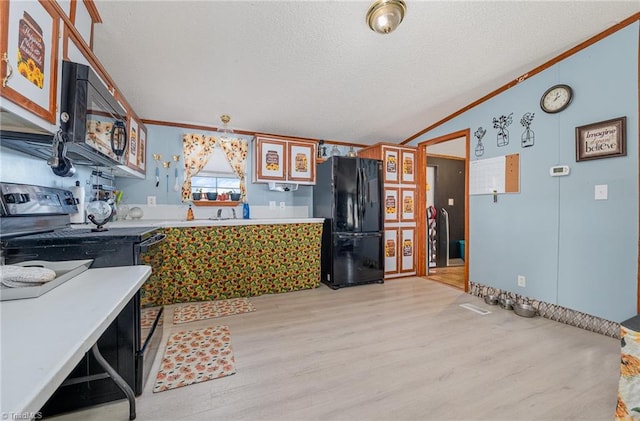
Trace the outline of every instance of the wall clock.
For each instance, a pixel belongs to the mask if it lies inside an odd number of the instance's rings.
[[[542,95],[540,102],[540,106],[543,111],[549,113],[556,113],[562,111],[570,105],[573,97],[573,92],[570,86],[563,84],[559,84],[551,87]]]

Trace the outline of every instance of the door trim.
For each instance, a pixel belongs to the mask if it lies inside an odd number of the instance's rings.
[[[427,249],[426,227],[427,229],[426,210],[427,163],[427,147],[433,145],[462,137],[466,138],[465,145],[465,207],[464,211],[465,225],[464,233],[465,245],[464,274],[464,291],[468,293],[469,287],[469,257],[470,253],[469,240],[469,165],[470,143],[470,128],[458,131],[418,143],[417,148],[417,196],[416,200],[417,224],[417,263],[416,268],[418,276],[427,276],[428,272],[428,268],[426,263]]]

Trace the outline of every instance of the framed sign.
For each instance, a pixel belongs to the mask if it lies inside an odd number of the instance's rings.
[[[576,127],[576,161],[606,158],[626,155],[626,117],[621,117],[587,125]]]

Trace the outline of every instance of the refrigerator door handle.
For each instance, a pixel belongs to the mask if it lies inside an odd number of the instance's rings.
[[[366,173],[363,168],[363,187],[366,187],[366,192],[365,199],[367,204],[369,204],[371,200],[370,189],[370,185],[368,181],[368,178]]]
[[[336,234],[337,239],[350,239],[366,237],[381,237],[383,233],[379,232],[371,232],[369,233],[364,233],[342,234]]]
[[[354,225],[355,231],[360,231],[360,200],[359,198],[361,194],[360,185],[360,173],[358,168],[356,168],[356,200],[352,208],[352,213],[354,220]]]
[[[358,169],[359,174],[360,190],[360,194],[358,198],[359,201],[360,213],[362,220],[364,220],[365,208],[365,185],[364,181],[365,177],[365,173],[364,168],[360,167]]]

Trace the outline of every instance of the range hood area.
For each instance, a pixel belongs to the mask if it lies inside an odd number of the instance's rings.
[[[4,130],[0,130],[0,145],[44,160],[49,159],[52,155],[52,146],[53,134],[32,133]],[[67,143],[67,156],[74,165],[82,166],[103,167],[111,169],[115,176],[144,179],[144,175],[133,170],[92,148],[85,144],[70,143]]]
[[[52,156],[52,148],[53,134],[40,134],[16,132],[12,131],[0,130],[0,144],[5,147],[19,151],[26,154],[46,160]],[[76,144],[69,142],[67,145],[67,157],[71,160],[74,165],[112,166],[116,164],[111,158],[81,144]]]

